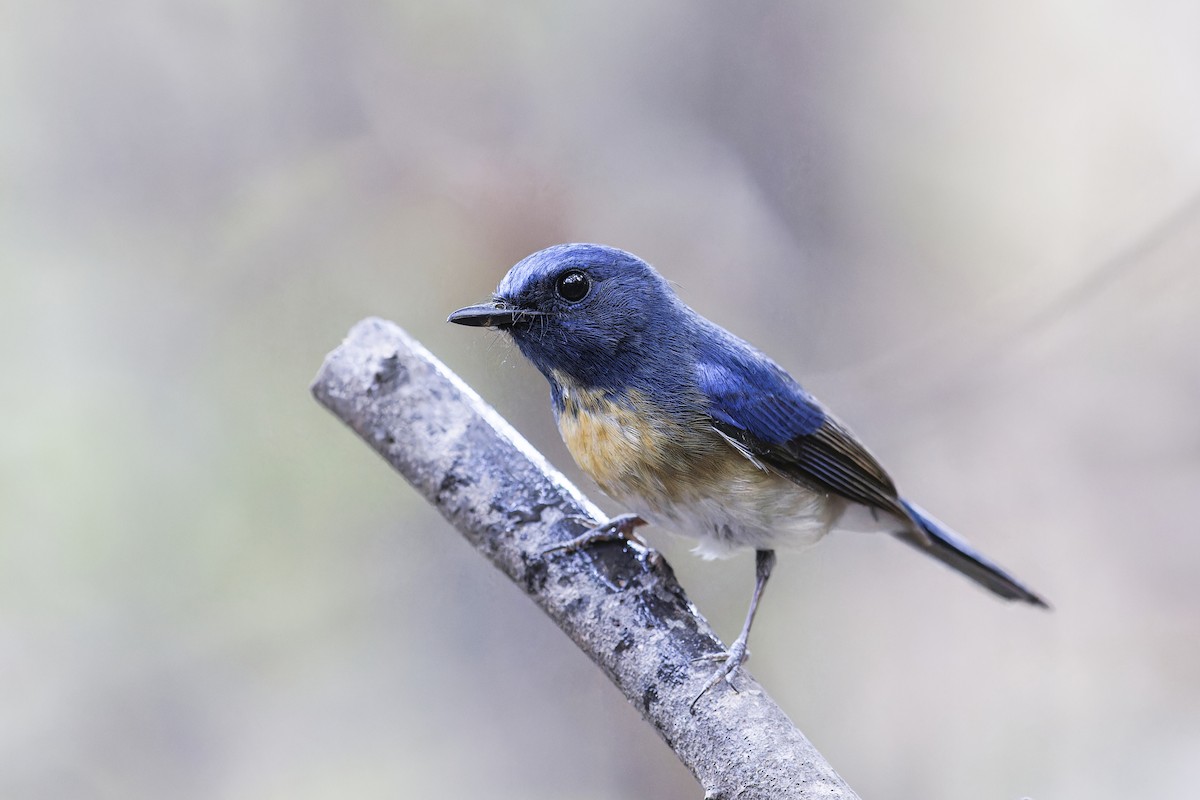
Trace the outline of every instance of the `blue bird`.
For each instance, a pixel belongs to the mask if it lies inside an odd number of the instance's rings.
[[[573,458],[605,493],[632,511],[554,549],[575,549],[597,539],[629,535],[636,526],[650,522],[699,541],[695,551],[708,558],[725,556],[742,547],[756,550],[756,584],[744,626],[700,696],[722,679],[730,681],[747,656],[747,640],[759,601],[775,562],[775,549],[809,547],[834,529],[885,531],[955,569],[1001,597],[1047,607],[1046,602],[898,491],[887,472],[850,431],[787,373],[759,350],[687,307],[652,266],[628,252],[593,244],[562,244],[534,253],[515,265],[501,281],[491,303],[462,308],[450,314],[449,322],[503,330],[548,380],[558,429]]]

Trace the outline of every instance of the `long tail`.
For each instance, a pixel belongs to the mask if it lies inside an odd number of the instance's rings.
[[[915,504],[902,500],[903,504],[915,520],[929,536],[930,543],[926,544],[911,531],[894,534],[901,540],[950,566],[1005,599],[1025,601],[1034,605],[1049,608],[1048,603],[1001,568],[973,549],[968,543],[931,515]]]

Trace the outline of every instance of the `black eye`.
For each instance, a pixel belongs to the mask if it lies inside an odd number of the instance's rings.
[[[573,303],[582,300],[589,293],[591,286],[591,281],[585,273],[579,270],[569,270],[558,277],[555,286],[557,294],[566,301]]]

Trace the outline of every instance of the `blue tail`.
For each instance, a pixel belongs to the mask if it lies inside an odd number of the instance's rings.
[[[996,594],[1006,599],[1024,601],[1034,605],[1049,608],[1043,599],[1023,585],[1004,570],[976,551],[964,540],[923,509],[905,500],[900,501],[931,540],[927,545],[910,530],[896,535],[902,540],[960,572]]]

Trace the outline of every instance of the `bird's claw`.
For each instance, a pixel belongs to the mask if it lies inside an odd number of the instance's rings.
[[[710,690],[723,680],[737,693],[737,689],[733,682],[733,678],[741,666],[749,657],[746,640],[740,638],[734,642],[727,652],[707,654],[693,659],[693,663],[714,661],[721,662],[719,666],[690,704],[689,708],[693,711],[697,702]]]
[[[580,535],[568,540],[544,548],[539,555],[543,557],[556,551],[574,552],[598,542],[619,541],[626,541],[649,553],[655,552],[633,533],[636,528],[647,523],[636,514],[623,514],[612,518],[606,522],[591,528]],[[581,516],[574,515],[569,518],[588,524],[592,521]]]

